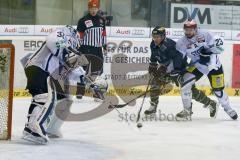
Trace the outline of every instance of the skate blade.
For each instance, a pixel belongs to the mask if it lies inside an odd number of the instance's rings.
[[[33,136],[33,135],[25,131],[23,131],[23,134],[22,139],[33,143],[35,144],[46,145],[47,144],[49,140],[44,138],[40,137]]]
[[[148,113],[150,112],[145,113],[144,111],[144,115],[147,116],[156,116],[157,113],[156,112]]]
[[[61,138],[64,136],[60,133],[53,134],[51,133],[47,133],[48,137],[48,138],[52,139],[56,139]]]
[[[192,121],[192,117],[191,116],[185,117],[177,117],[176,115],[176,119],[175,117],[176,121]]]

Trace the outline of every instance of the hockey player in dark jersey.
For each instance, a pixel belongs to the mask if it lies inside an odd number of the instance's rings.
[[[145,111],[145,114],[148,115],[156,112],[157,107],[160,93],[161,94],[161,90],[169,83],[174,82],[179,87],[178,77],[179,79],[179,73],[183,73],[187,66],[187,59],[181,53],[176,50],[176,42],[166,37],[166,32],[164,27],[157,26],[153,29],[152,34],[153,39],[150,45],[151,51],[151,55],[149,69],[149,73],[154,77],[151,83],[150,94],[150,108]],[[203,104],[205,108],[210,108],[210,117],[215,117],[217,112],[218,104],[213,100],[212,100],[205,95],[204,92],[199,90],[193,85],[192,89],[193,95],[193,99]]]

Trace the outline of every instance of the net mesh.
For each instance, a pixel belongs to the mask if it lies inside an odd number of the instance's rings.
[[[10,72],[11,54],[11,49],[4,48],[0,48],[0,140],[5,139],[7,139],[8,135],[8,120],[9,96],[9,89],[10,85],[9,84]]]

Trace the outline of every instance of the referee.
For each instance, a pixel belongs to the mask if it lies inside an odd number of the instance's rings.
[[[87,72],[91,77],[93,81],[95,80],[97,76],[101,75],[103,71],[103,51],[105,55],[107,51],[106,38],[106,34],[105,21],[102,17],[97,14],[100,6],[99,1],[100,0],[89,0],[88,5],[88,14],[80,19],[78,22],[77,29],[80,35],[80,43],[81,45],[79,50],[85,55],[89,62],[89,66],[88,67]],[[83,88],[84,84],[79,83],[77,86],[77,97],[80,98],[85,94],[80,92],[86,89],[80,89]]]

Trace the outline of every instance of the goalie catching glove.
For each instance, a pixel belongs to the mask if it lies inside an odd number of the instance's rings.
[[[72,68],[76,68],[80,66],[87,66],[89,62],[88,61],[86,57],[84,55],[70,47],[66,47],[68,48],[64,48],[63,51],[63,55],[65,55],[63,61],[64,59],[64,61],[67,65],[68,67]]]

